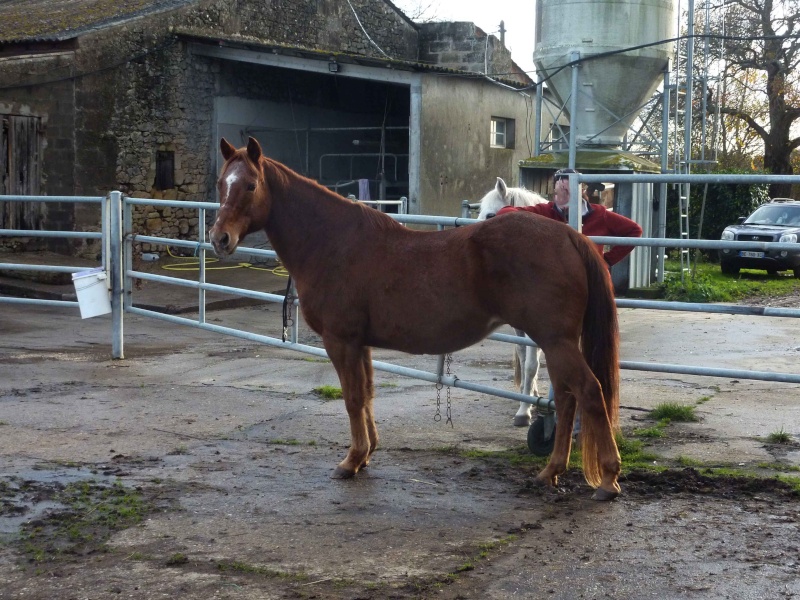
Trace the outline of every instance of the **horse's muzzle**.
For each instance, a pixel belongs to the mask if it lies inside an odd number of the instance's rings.
[[[236,243],[228,233],[223,231],[218,231],[213,228],[210,232],[210,240],[214,248],[216,254],[220,257],[225,257],[231,254],[236,247]]]

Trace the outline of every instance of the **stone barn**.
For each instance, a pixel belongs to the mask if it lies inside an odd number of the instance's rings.
[[[342,194],[382,199],[407,198],[409,213],[459,215],[462,199],[476,200],[492,187],[497,175],[516,185],[519,161],[533,152],[530,79],[515,64],[501,42],[470,23],[415,24],[387,0],[29,0],[0,3],[0,116],[2,123],[0,194],[97,196],[116,189],[135,197],[214,201],[220,136],[239,146],[255,136],[269,155]],[[69,204],[0,203],[0,228],[91,229],[99,226],[96,209]],[[148,208],[135,215],[138,232],[194,238],[199,226],[194,210]],[[67,253],[90,253],[83,241],[31,241],[30,243]]]

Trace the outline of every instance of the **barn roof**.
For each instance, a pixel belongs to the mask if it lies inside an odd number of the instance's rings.
[[[119,23],[137,17],[172,9],[192,3],[197,0],[0,0],[0,43],[37,42],[49,42],[69,40],[93,29]]]
[[[351,63],[365,66],[384,67],[410,71],[432,72],[465,78],[486,79],[483,74],[423,62],[392,58],[374,57],[329,50],[308,48],[234,34],[209,34],[189,28],[179,28],[174,31],[180,38],[190,41],[222,47],[238,48],[310,59],[327,60],[334,59],[343,64]],[[525,82],[505,76],[492,78],[512,88],[521,88],[529,85],[530,79]],[[518,68],[524,78],[528,75]]]

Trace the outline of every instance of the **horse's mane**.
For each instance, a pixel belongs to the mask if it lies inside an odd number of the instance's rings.
[[[523,187],[511,187],[507,189],[507,198],[510,206],[528,206],[546,202],[548,201],[538,193],[528,190]]]
[[[287,190],[291,187],[297,188],[298,186],[305,187],[311,195],[322,195],[326,201],[337,203],[349,210],[359,210],[363,219],[369,227],[381,230],[390,230],[403,227],[400,223],[368,205],[346,199],[310,178],[304,176],[292,170],[281,163],[262,155],[262,171],[271,184],[276,184],[280,187]]]

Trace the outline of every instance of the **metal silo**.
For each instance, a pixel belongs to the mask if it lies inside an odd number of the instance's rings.
[[[629,127],[637,115],[641,106],[652,94],[660,82],[673,50],[673,44],[654,45],[595,59],[590,57],[640,46],[675,37],[675,2],[671,0],[537,0],[534,60],[540,80],[547,77],[547,86],[569,114],[572,85],[572,68],[563,66],[578,57],[583,59],[578,69],[577,104],[570,118],[571,129],[579,146],[620,146]]]

